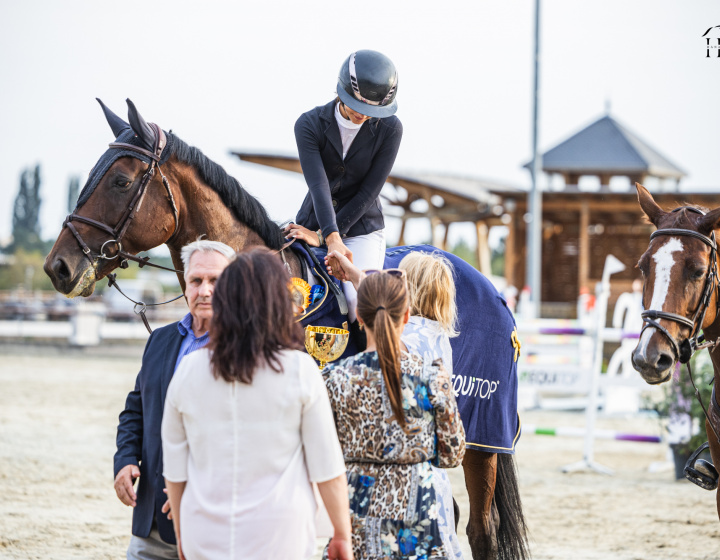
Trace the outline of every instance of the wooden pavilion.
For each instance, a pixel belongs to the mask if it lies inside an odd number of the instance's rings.
[[[660,205],[669,208],[685,203],[714,206],[716,195],[708,193],[678,193],[679,183],[685,173],[657,151],[607,114],[542,155],[542,170],[557,184],[543,193],[542,286],[541,302],[552,304],[565,304],[572,308],[582,290],[594,291],[594,287],[601,277],[606,255],[612,254],[625,264],[626,270],[613,276],[613,297],[624,291],[629,291],[632,281],[639,276],[636,263],[647,247],[653,227],[645,221],[637,200],[635,182],[642,183],[651,178],[661,188],[652,188],[654,197]],[[506,246],[505,275],[508,283],[519,287],[524,284],[526,256],[526,227],[522,218],[527,211],[527,198],[510,193],[503,196],[505,208],[511,199],[514,203]],[[595,184],[591,189],[581,186],[585,177],[595,177]],[[611,186],[615,177],[625,177],[623,186]],[[553,308],[558,315],[558,305]]]

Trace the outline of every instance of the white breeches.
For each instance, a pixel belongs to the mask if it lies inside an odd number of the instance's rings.
[[[353,253],[353,264],[362,270],[369,269],[382,269],[384,264],[386,244],[384,229],[372,232],[368,234],[345,238],[343,241],[347,248]],[[351,282],[344,282],[343,285],[344,292],[347,300],[349,312],[349,318],[351,322],[356,320],[357,293]]]

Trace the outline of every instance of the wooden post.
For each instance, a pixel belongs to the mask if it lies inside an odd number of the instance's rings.
[[[401,219],[401,227],[397,244],[399,246],[405,245],[404,236],[404,235],[407,219],[404,215]]]
[[[437,216],[430,217],[431,233],[431,240],[432,240],[431,244],[435,247],[439,247],[439,238],[437,234],[437,228],[440,224],[440,220]]]
[[[476,221],[477,243],[477,258],[479,271],[486,276],[491,275],[491,264],[490,251],[488,243],[488,227],[483,221]]]
[[[516,258],[515,253],[516,225],[516,212],[510,213],[512,219],[508,225],[508,233],[505,245],[505,252],[504,273],[506,281],[508,285],[515,285],[515,262]]]
[[[441,248],[444,251],[448,251],[448,247],[447,246],[449,231],[450,223],[444,223],[445,230]]]
[[[588,283],[590,270],[589,237],[588,231],[590,219],[589,202],[585,198],[581,204],[579,224],[579,259],[578,282],[578,294],[584,287],[589,289]]]

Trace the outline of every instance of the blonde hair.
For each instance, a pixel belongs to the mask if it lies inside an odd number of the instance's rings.
[[[450,261],[439,253],[412,252],[401,260],[399,268],[406,271],[410,294],[411,308],[411,314],[433,320],[438,322],[443,330],[451,337],[458,336],[457,326],[457,309],[455,300],[456,290]]]

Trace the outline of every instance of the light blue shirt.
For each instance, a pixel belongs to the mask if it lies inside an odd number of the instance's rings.
[[[192,321],[193,319],[191,313],[188,313],[178,324],[178,329],[183,337],[174,370],[175,371],[179,365],[183,357],[205,346],[209,339],[209,333],[207,332],[200,337],[196,337],[192,329]]]

